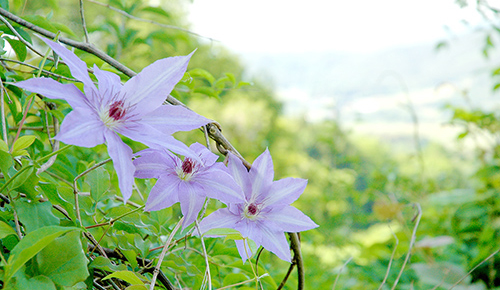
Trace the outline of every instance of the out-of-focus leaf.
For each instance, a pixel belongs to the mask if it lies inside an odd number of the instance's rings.
[[[198,93],[206,95],[214,98],[219,99],[219,95],[217,93],[213,88],[209,87],[198,87],[193,90],[194,93]]]
[[[191,77],[196,78],[196,77],[205,79],[211,84],[215,82],[215,78],[212,74],[205,70],[200,68],[196,68],[188,71],[188,73]]]

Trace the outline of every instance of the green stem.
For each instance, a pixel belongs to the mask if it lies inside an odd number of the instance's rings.
[[[143,205],[133,210],[123,214],[117,217],[112,219],[108,222],[85,227],[87,229],[103,226],[107,225],[111,225],[118,220],[139,210],[143,208],[144,208],[145,205]]]
[[[36,163],[41,163],[46,160],[55,155],[56,155],[72,146],[73,145],[66,145],[58,150],[54,151],[47,155],[37,160],[36,159]]]
[[[5,189],[11,182],[13,180],[22,173],[28,169],[34,166],[32,165],[27,165],[17,172],[9,179],[3,185],[0,189],[0,192],[3,192]]]

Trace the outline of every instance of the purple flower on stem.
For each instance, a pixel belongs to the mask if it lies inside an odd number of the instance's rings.
[[[268,150],[267,150],[257,158],[249,171],[236,156],[229,154],[228,168],[233,177],[243,190],[244,202],[229,203],[227,208],[220,209],[211,214],[201,221],[200,228],[202,234],[213,228],[229,228],[239,231],[243,237],[254,241],[257,247],[261,245],[285,261],[291,262],[290,250],[284,232],[298,232],[318,227],[310,218],[294,207],[290,206],[303,192],[307,184],[307,180],[295,178],[289,178],[273,181],[274,173],[272,159]],[[253,254],[245,240],[235,240],[239,252],[244,262]]]
[[[241,189],[228,172],[226,167],[221,163],[216,161],[219,157],[197,142],[189,146],[200,161],[187,157],[183,160],[165,150],[147,149],[136,153],[141,156],[132,161],[136,167],[135,178],[158,178],[150,193],[145,206],[145,211],[154,211],[169,207],[180,201],[182,214],[184,214],[183,229],[194,222],[203,206],[206,197],[214,198],[227,202],[243,202],[243,196]]]
[[[99,144],[107,143],[109,155],[113,161],[114,167],[118,176],[120,189],[125,200],[129,199],[132,193],[134,167],[132,161],[132,150],[121,139],[118,133],[153,148],[166,148],[181,155],[190,154],[188,147],[170,135],[175,132],[191,130],[207,124],[209,120],[180,106],[162,105],[165,99],[182,77],[187,67],[191,55],[172,57],[159,60],[145,68],[138,74],[122,85],[118,75],[100,69],[94,65],[94,73],[98,81],[97,88],[89,76],[86,64],[73,53],[59,44],[49,40],[40,38],[63,59],[68,66],[73,76],[84,84],[84,94],[73,84],[62,84],[50,78],[35,78],[15,83],[18,87],[41,94],[50,99],[61,99],[67,101],[73,109],[65,118],[58,133],[55,138],[65,143],[85,147],[93,147]]]

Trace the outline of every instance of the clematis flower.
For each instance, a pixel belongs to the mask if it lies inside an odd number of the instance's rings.
[[[182,214],[184,214],[183,229],[194,222],[203,206],[206,197],[214,198],[228,202],[243,202],[241,189],[228,172],[226,167],[221,163],[215,161],[219,158],[200,143],[194,143],[189,147],[200,161],[187,157],[183,160],[165,150],[147,149],[136,153],[141,156],[132,161],[136,167],[135,178],[158,178],[150,193],[145,206],[145,211],[154,211],[169,207],[180,201]]]
[[[84,84],[84,94],[73,84],[62,84],[50,78],[34,78],[12,84],[29,91],[41,94],[50,99],[61,99],[67,101],[73,109],[65,118],[58,133],[54,138],[65,143],[85,147],[92,147],[107,142],[108,152],[118,176],[120,189],[125,200],[129,199],[132,193],[134,167],[132,161],[132,150],[121,139],[118,133],[153,148],[166,148],[181,155],[190,154],[188,147],[170,135],[175,132],[191,130],[207,124],[209,120],[182,107],[162,104],[175,85],[182,77],[187,67],[191,55],[172,57],[159,60],[145,68],[138,74],[122,85],[118,75],[100,69],[94,65],[94,73],[98,81],[97,88],[89,76],[86,64],[73,53],[59,44],[49,40],[40,38],[63,59],[68,66],[73,76]]]
[[[311,229],[318,226],[307,216],[291,205],[303,192],[307,184],[307,180],[295,178],[286,178],[274,182],[274,172],[272,159],[268,149],[257,158],[249,171],[236,156],[229,154],[228,168],[233,177],[243,190],[244,202],[228,203],[228,207],[216,211],[205,218],[199,223],[202,234],[213,228],[229,228],[239,231],[243,237],[253,240],[258,247],[261,245],[285,261],[291,262],[290,250],[284,232],[298,232]],[[247,240],[235,240],[239,252],[244,262],[253,254],[247,244]]]

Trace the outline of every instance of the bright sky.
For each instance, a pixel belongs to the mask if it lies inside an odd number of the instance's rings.
[[[223,45],[237,52],[287,52],[340,51],[372,51],[389,47],[441,40],[450,36],[450,31],[454,34],[470,29],[460,21],[464,19],[474,25],[480,22],[480,17],[473,7],[461,8],[452,0],[308,0],[194,0],[189,9],[194,31],[208,37],[221,41]],[[489,0],[490,5],[498,7],[499,0]]]

